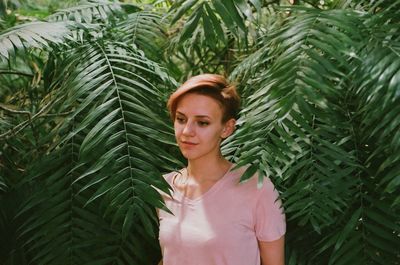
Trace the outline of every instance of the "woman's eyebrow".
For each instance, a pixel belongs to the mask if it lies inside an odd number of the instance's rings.
[[[196,118],[206,118],[211,119],[210,116],[206,115],[195,115]],[[176,111],[177,116],[178,114],[186,117],[187,116],[183,113],[179,111]]]
[[[209,116],[205,115],[195,115],[195,117],[200,118],[206,118],[211,119]]]
[[[176,111],[176,115],[178,115],[187,116],[185,114],[179,111]]]

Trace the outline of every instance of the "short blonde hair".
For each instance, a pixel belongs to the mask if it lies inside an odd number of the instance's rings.
[[[186,94],[191,93],[208,96],[216,100],[222,108],[223,114],[222,122],[225,122],[232,118],[236,119],[239,111],[240,103],[240,99],[235,86],[227,81],[226,78],[221,75],[213,74],[201,74],[190,78],[175,91],[169,98],[167,105],[169,111],[172,119],[175,119],[177,105],[180,99]]]

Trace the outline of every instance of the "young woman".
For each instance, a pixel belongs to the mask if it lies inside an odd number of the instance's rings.
[[[244,183],[238,183],[246,168],[238,168],[222,156],[220,149],[221,140],[234,133],[236,117],[239,107],[239,97],[234,86],[228,83],[223,76],[211,74],[204,74],[190,78],[169,97],[168,106],[174,125],[176,140],[182,153],[188,162],[186,167],[177,172],[172,172],[163,176],[172,188],[172,197],[163,194],[166,205],[172,214],[159,209],[160,232],[159,237],[163,258],[160,264],[171,265],[284,265],[284,250],[285,218],[277,192],[269,179],[265,179],[261,189],[257,189],[257,176]]]

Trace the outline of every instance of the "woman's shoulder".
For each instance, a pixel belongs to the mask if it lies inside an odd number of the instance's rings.
[[[249,169],[250,165],[245,165],[243,166],[237,167],[232,169],[234,176],[234,181],[236,185],[251,192],[259,193],[263,191],[268,190],[270,191],[275,189],[275,188],[271,180],[268,176],[260,176],[260,172],[256,171],[258,172],[253,173],[249,176],[245,176],[246,173],[247,175],[247,170]],[[245,177],[245,179],[242,178]]]
[[[171,185],[173,181],[174,177],[176,177],[176,175],[181,174],[181,171],[183,170],[176,170],[169,172],[162,175],[165,180],[166,180],[169,185]]]
[[[172,171],[167,173],[162,174],[162,178],[167,182],[168,186],[167,190],[171,190],[173,186],[172,183],[173,183],[173,179],[177,173],[178,175],[179,173],[179,171],[177,169],[176,171]],[[155,187],[154,187],[159,193],[161,196],[166,197],[170,197],[171,195],[170,193],[165,190],[164,191],[159,188]]]

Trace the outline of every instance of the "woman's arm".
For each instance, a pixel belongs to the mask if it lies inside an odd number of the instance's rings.
[[[264,265],[283,265],[285,264],[284,257],[284,237],[283,235],[280,239],[273,241],[270,242],[258,241],[259,245],[260,252],[261,258],[261,264]]]

